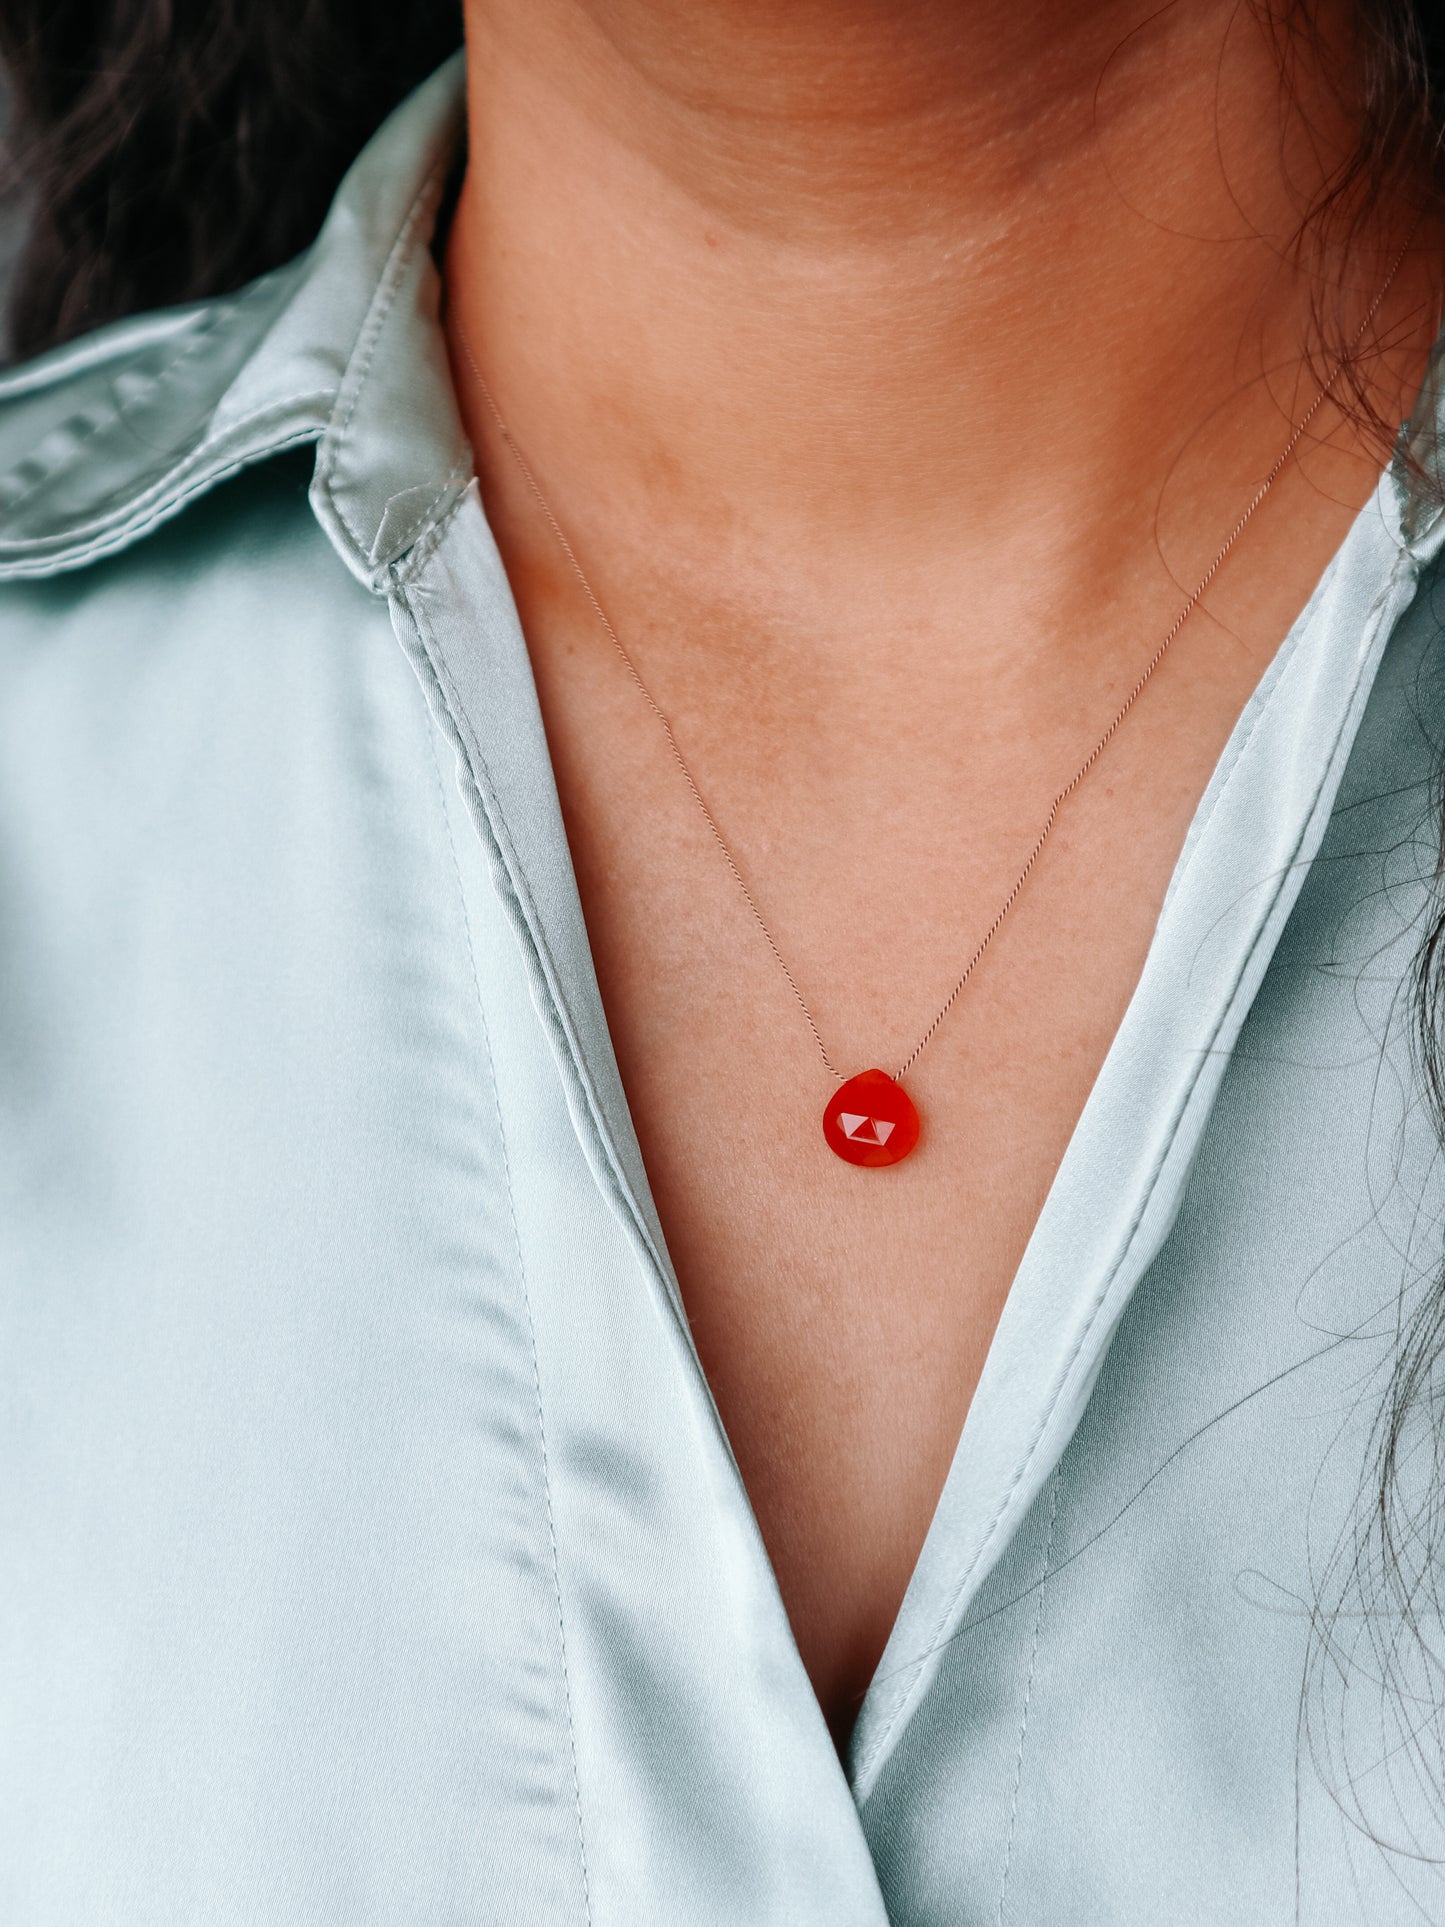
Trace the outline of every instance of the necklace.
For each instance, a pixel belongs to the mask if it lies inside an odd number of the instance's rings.
[[[1389,290],[1409,246],[1408,238],[1358,329],[1293,429],[1282,451],[1160,641],[1110,723],[1068,782],[1055,794],[1026,860],[947,996],[899,1069],[891,1075],[875,1067],[845,1077],[835,1066],[813,1014],[760,909],[752,891],[684,757],[668,717],[650,691],[603,606],[525,456],[505,422],[477,363],[453,308],[451,317],[468,369],[499,433],[599,624],[662,731],[675,764],[806,1023],[824,1067],[837,1086],[824,1109],[821,1128],[829,1148],[842,1160],[857,1167],[878,1168],[900,1163],[918,1144],[921,1119],[902,1082],[953,1008],[1033,872],[1064,805],[1084,783],[1120,729],[1167,652],[1293,454],[1310,423],[1333,390]]]

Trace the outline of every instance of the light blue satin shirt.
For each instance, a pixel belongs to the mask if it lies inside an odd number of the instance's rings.
[[[461,70],[452,65],[405,105],[358,160],[309,254],[233,297],[110,326],[0,379],[0,1922],[5,1927],[1127,1927],[1442,1920],[1438,1681],[1409,1657],[1380,1685],[1388,1625],[1352,1579],[1351,1549],[1369,1550],[1370,1431],[1391,1373],[1398,1305],[1427,1291],[1440,1248],[1435,1146],[1410,1060],[1405,987],[1437,846],[1428,779],[1444,709],[1430,584],[1443,527],[1385,475],[1239,722],[1195,818],[1139,985],[1021,1263],[930,1532],[844,1767],[834,1755],[689,1336],[608,1040],[522,639],[447,380],[429,235],[460,136]]]

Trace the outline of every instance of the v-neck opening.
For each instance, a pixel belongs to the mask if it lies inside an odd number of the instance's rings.
[[[1067,1444],[1124,1305],[1168,1229],[1228,1051],[1261,979],[1320,835],[1385,641],[1413,588],[1414,565],[1388,475],[1359,514],[1312,597],[1283,640],[1226,742],[1176,860],[1145,964],[1065,1151],[1017,1268],[885,1649],[862,1701],[843,1768],[860,1807],[924,1691],[950,1634]],[[745,1506],[757,1521],[692,1337],[611,1046],[574,878],[541,859],[546,845],[566,844],[538,712],[524,790],[509,794],[517,776],[516,703],[501,702],[514,734],[499,770],[469,720],[463,752],[483,776],[485,809],[517,892],[515,910],[536,948],[537,985],[578,1133],[679,1330]],[[1239,775],[1260,755],[1293,756],[1290,810],[1257,839],[1265,874],[1230,937],[1226,967],[1215,960],[1203,995],[1185,952],[1239,893],[1239,859],[1230,804]],[[490,593],[506,632],[495,637],[535,709],[529,658],[504,574],[488,532]],[[1134,1109],[1136,1171],[1124,1182],[1116,1174],[1125,1147],[1107,1100],[1122,1079],[1151,1086],[1151,1103]],[[1160,998],[1196,1035],[1164,1075],[1157,1043]],[[1007,1453],[984,1449],[989,1477],[979,1479],[979,1434],[997,1422],[1000,1393],[1013,1405]],[[1044,1311],[1061,1326],[1047,1361],[1038,1354],[1029,1320]],[[1351,594],[1362,577],[1374,587],[1369,609],[1337,609],[1337,586]],[[1282,689],[1306,671],[1315,703],[1278,704]],[[1229,866],[1200,885],[1215,840],[1230,842]],[[1122,1218],[1100,1222],[1091,1186],[1124,1208]],[[1082,1282],[1062,1288],[1058,1246],[1073,1243],[1071,1270]],[[1260,752],[1259,739],[1283,706],[1283,740]],[[469,719],[466,697],[454,687],[439,692],[447,709]],[[1098,1179],[1102,1135],[1115,1171]],[[758,1551],[775,1592],[778,1581],[758,1531]]]
[[[941,1650],[1072,1434],[1123,1308],[1167,1232],[1235,1035],[1257,990],[1325,824],[1379,656],[1440,528],[1411,529],[1408,489],[1388,468],[1269,664],[1219,756],[1172,871],[1141,975],[1064,1152],[1011,1283],[883,1654],[863,1697],[844,1768],[860,1807],[935,1670]],[[476,814],[492,853],[582,1147],[672,1321],[707,1406],[781,1608],[779,1585],[692,1335],[613,1051],[567,843],[527,648],[508,581],[473,484],[437,535],[393,569],[393,600],[419,637],[412,651],[475,792]],[[1238,851],[1233,846],[1201,929],[1180,907],[1198,903],[1200,871],[1245,764],[1272,758],[1286,765],[1286,813],[1233,826],[1266,863],[1249,905],[1240,910]],[[461,635],[440,637],[431,619],[456,587],[434,581],[438,559],[464,532],[481,543],[464,570],[482,606],[470,610],[469,637],[487,631],[488,688],[464,662]],[[1309,686],[1267,755],[1258,748],[1290,673]],[[1182,953],[1195,940],[1213,950],[1203,977]],[[1121,1086],[1135,1090],[1133,1111],[1116,1116]],[[1161,1063],[1160,1023],[1177,1060]],[[1369,607],[1359,607],[1360,582],[1370,585]],[[1136,1163],[1122,1179],[1121,1147]]]

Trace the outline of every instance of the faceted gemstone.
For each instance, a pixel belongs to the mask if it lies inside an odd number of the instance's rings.
[[[916,1108],[898,1083],[881,1070],[869,1069],[850,1078],[834,1093],[823,1114],[823,1132],[830,1149],[841,1159],[855,1165],[874,1168],[895,1164],[908,1156],[918,1141],[920,1126]]]

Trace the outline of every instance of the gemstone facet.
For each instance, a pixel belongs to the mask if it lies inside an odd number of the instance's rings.
[[[823,1132],[830,1149],[841,1159],[853,1165],[874,1168],[895,1164],[908,1156],[918,1142],[920,1126],[917,1111],[899,1084],[880,1069],[869,1069],[850,1078],[834,1093],[823,1113]]]

